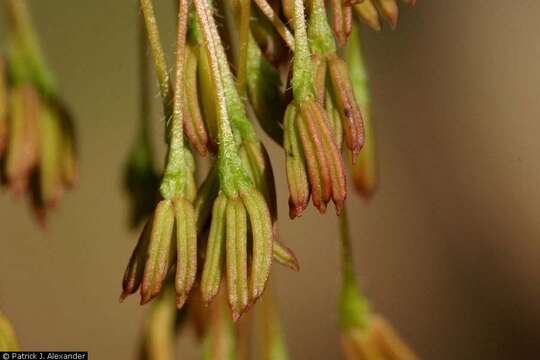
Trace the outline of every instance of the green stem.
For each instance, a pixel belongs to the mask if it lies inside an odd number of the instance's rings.
[[[228,196],[236,196],[236,173],[239,171],[240,165],[235,139],[233,134],[227,110],[226,96],[218,55],[218,50],[221,40],[217,34],[217,29],[208,0],[194,0],[196,11],[202,31],[207,51],[216,93],[216,97],[218,105],[218,142],[219,146],[218,155],[218,161],[220,176],[220,186]]]
[[[144,22],[142,18],[139,18],[139,39],[138,37],[139,45],[139,70],[140,92],[139,96],[140,114],[140,127],[139,129],[141,138],[146,144],[150,145],[150,129],[151,105],[149,89],[149,65],[147,55],[147,51],[146,32],[144,28]]]
[[[309,42],[312,52],[317,55],[325,56],[336,52],[336,48],[333,33],[328,23],[324,0],[311,0],[311,12],[309,21],[308,32]]]
[[[242,97],[246,95],[246,79],[248,52],[248,46],[250,31],[251,0],[240,0],[240,15],[239,38],[239,43],[240,43],[238,60],[237,67],[237,83],[238,91]]]
[[[294,23],[295,51],[293,61],[293,72],[292,85],[294,98],[299,101],[306,100],[314,98],[313,72],[310,49],[309,48],[307,33],[305,20],[303,0],[294,0]]]
[[[364,109],[368,107],[370,102],[370,98],[368,82],[369,81],[366,67],[363,59],[362,48],[362,44],[359,30],[354,27],[351,34],[345,50],[345,55],[347,63],[349,66],[349,72],[354,88],[355,94],[361,108]]]
[[[244,104],[239,94],[238,89],[235,85],[233,75],[230,68],[225,50],[221,41],[219,41],[216,48],[220,71],[222,76],[225,95],[225,99],[228,112],[233,130],[237,132],[241,140],[248,140],[254,142],[258,141],[255,131],[246,113]],[[213,32],[216,39],[219,39],[219,35],[216,28]],[[226,15],[231,13],[228,11],[234,9],[225,8]],[[235,26],[234,21],[232,21],[230,26]],[[234,27],[231,32],[236,32]],[[248,45],[250,40],[248,36]]]
[[[350,231],[348,215],[347,209],[345,205],[342,213],[339,217],[339,230],[341,245],[341,255],[342,273],[344,277],[355,277],[354,272],[354,266],[353,251],[350,236]]]
[[[141,7],[145,23],[148,40],[159,84],[160,93],[163,103],[165,116],[168,118],[171,114],[171,102],[173,97],[168,68],[164,51],[161,43],[159,31],[153,5],[151,0],[140,0]]]
[[[31,69],[32,75],[40,91],[46,96],[52,96],[56,94],[56,86],[52,75],[48,69],[41,50],[32,22],[28,6],[25,0],[7,0],[6,3],[8,13],[10,17],[11,23],[14,29],[15,40],[20,45],[25,57],[24,57]]]
[[[179,0],[179,6],[177,26],[176,63],[174,90],[174,98],[172,118],[169,128],[169,144],[166,165],[164,175],[161,186],[162,195],[166,198],[170,198],[175,196],[184,195],[186,174],[187,166],[186,165],[183,135],[183,114],[182,109],[184,93],[184,72],[186,52],[186,40],[189,11],[189,0]]]
[[[356,275],[354,271],[353,249],[352,248],[349,224],[348,213],[345,205],[339,219],[339,229],[341,248],[342,278],[342,283],[340,307],[340,319],[342,328],[358,327],[363,328],[366,326],[371,313],[370,304],[358,285]]]

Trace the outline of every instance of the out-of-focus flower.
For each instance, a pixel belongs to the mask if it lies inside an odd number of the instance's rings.
[[[210,312],[207,330],[202,343],[202,354],[201,358],[204,360],[237,360],[236,338],[234,325],[227,313],[225,296],[220,295],[212,305],[211,304],[208,311]]]
[[[358,17],[365,23],[373,29],[377,31],[381,31],[381,23],[380,19],[381,17],[385,19],[394,30],[397,25],[399,14],[398,0],[364,0],[354,4],[353,7]],[[403,0],[404,3],[413,6],[416,4],[416,0]]]
[[[8,50],[6,60],[0,59],[0,162],[3,166],[1,170],[3,180],[14,194],[28,193],[39,221],[44,225],[47,210],[55,207],[66,189],[71,187],[77,181],[76,146],[74,124],[66,108],[59,98],[51,74],[44,61],[32,26],[29,12],[24,1],[7,1],[9,19],[8,34]]]
[[[16,335],[14,330],[11,324],[7,318],[0,312],[0,351],[6,351],[4,352],[13,351],[19,351],[19,347]]]
[[[353,182],[358,193],[365,198],[369,198],[375,190],[377,183],[377,168],[375,150],[375,136],[371,117],[369,87],[366,68],[363,61],[359,33],[356,29],[352,34],[346,49],[346,57],[349,68],[353,90],[356,98],[364,115],[365,139],[365,144],[362,150],[355,160],[351,154],[352,165],[351,163]]]
[[[362,293],[357,283],[356,276],[354,272],[352,246],[350,237],[348,217],[345,209],[340,219],[340,231],[342,274],[342,281],[339,305],[340,324],[343,352],[348,360],[417,360],[418,358],[410,348],[404,343],[386,320],[381,316],[373,313],[367,299]]]
[[[174,335],[175,321],[177,317],[177,313],[175,305],[175,296],[174,287],[168,284],[157,299],[153,303],[144,329],[141,347],[140,360],[169,360],[174,359]]]
[[[264,360],[285,360],[289,359],[283,328],[279,316],[276,306],[273,300],[271,292],[267,292],[263,297],[258,315],[260,315],[259,325],[260,343],[260,358]]]

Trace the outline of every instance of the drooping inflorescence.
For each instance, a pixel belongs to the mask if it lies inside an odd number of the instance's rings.
[[[212,303],[223,286],[234,322],[252,306],[263,293],[269,278],[272,259],[298,271],[298,263],[294,254],[278,238],[276,193],[273,171],[269,156],[254,126],[256,120],[268,136],[284,148],[291,218],[301,216],[310,200],[322,214],[332,200],[339,216],[344,210],[347,196],[346,161],[351,163],[354,183],[362,196],[370,197],[375,185],[375,169],[366,75],[359,48],[358,32],[353,26],[353,10],[376,29],[380,27],[379,14],[395,26],[397,3],[386,0],[351,2],[337,0],[330,2],[330,11],[324,1],[283,0],[280,4],[258,0],[253,8],[248,0],[229,1],[213,4],[208,0],[178,0],[178,9],[175,71],[170,74],[162,44],[152,1],[141,0],[143,26],[149,47],[158,81],[165,120],[166,158],[159,186],[148,134],[148,91],[143,89],[141,130],[128,165],[127,182],[134,201],[135,223],[148,214],[148,219],[125,272],[121,300],[140,289],[142,305],[159,296],[156,306],[162,306],[172,288],[176,293],[176,306],[184,311],[186,302],[190,309]],[[369,310],[355,310],[354,302],[366,303],[355,286],[349,265],[343,292],[342,324],[362,325],[347,320],[348,313],[353,319],[370,319]],[[221,334],[228,333],[221,306],[214,306],[214,322],[207,326]],[[209,170],[203,180],[198,182],[195,175],[204,162]],[[213,330],[209,330],[208,343],[215,341]],[[142,76],[146,77],[143,49]],[[345,340],[351,338],[347,328]],[[141,86],[149,86],[144,79]]]
[[[39,222],[44,224],[47,211],[57,205],[66,189],[74,185],[78,175],[76,160],[76,141],[73,121],[61,99],[50,71],[46,65],[35,33],[25,1],[10,0],[5,2],[5,9],[8,16],[6,53],[0,56],[0,181],[15,195],[28,194],[32,206]]]

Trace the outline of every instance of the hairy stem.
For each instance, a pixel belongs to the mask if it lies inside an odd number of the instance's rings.
[[[258,6],[261,11],[269,20],[273,25],[278,33],[282,38],[290,49],[294,52],[295,45],[295,41],[293,36],[285,24],[281,20],[269,3],[265,0],[255,0],[256,5]]]
[[[186,164],[184,152],[183,129],[183,113],[182,109],[184,93],[184,72],[186,53],[186,40],[189,5],[189,0],[179,0],[178,23],[176,49],[176,61],[174,91],[174,98],[172,118],[169,128],[169,146],[165,171],[164,182],[169,181],[169,177],[177,177],[181,182],[185,180],[183,175],[186,171]],[[181,184],[181,192],[185,184]]]
[[[242,97],[246,94],[246,79],[248,52],[248,45],[250,33],[251,0],[239,0],[240,8],[240,15],[239,38],[239,52],[237,68],[237,83],[238,91]]]
[[[313,78],[313,72],[311,59],[311,55],[309,47],[305,20],[303,0],[294,0],[294,21],[295,43],[295,52],[293,60],[293,76],[292,83],[294,98],[300,101],[310,99],[314,97]]]
[[[164,51],[161,43],[159,31],[153,5],[151,0],[140,0],[141,7],[145,23],[148,40],[159,84],[160,93],[163,103],[165,115],[168,118],[171,114],[171,110],[170,106],[172,99],[172,88]]]
[[[22,48],[33,74],[34,78],[37,83],[40,90],[47,96],[55,95],[56,91],[56,86],[52,75],[47,67],[34,29],[26,0],[6,0],[5,4],[11,25],[14,29],[13,33],[16,37],[15,39]]]
[[[218,46],[222,46],[221,41],[217,32],[217,28],[208,0],[194,0],[196,12],[200,23],[211,69],[212,77],[216,92],[216,98],[218,106],[218,145],[219,143],[218,157],[220,172],[221,185],[227,195],[234,196],[236,192],[235,176],[234,172],[239,168],[239,160],[234,137],[229,119],[223,81],[218,54]]]

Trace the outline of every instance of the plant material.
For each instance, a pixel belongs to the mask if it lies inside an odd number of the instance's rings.
[[[351,76],[352,85],[355,97],[364,115],[364,124],[366,131],[364,148],[357,157],[351,164],[353,182],[358,193],[365,198],[370,198],[375,190],[377,183],[377,172],[375,150],[375,136],[373,128],[371,116],[369,88],[367,73],[362,56],[360,38],[358,30],[354,30],[346,50],[346,56]],[[354,155],[351,155],[351,160],[354,160]]]
[[[383,359],[394,360],[417,360],[418,358],[414,353],[400,338],[392,327],[382,316],[372,313],[370,305],[358,286],[354,269],[347,211],[345,209],[340,218],[340,232],[342,271],[342,285],[340,299],[340,325],[342,333],[342,343],[344,354],[348,360],[379,360]]]
[[[25,1],[10,0],[5,2],[8,16],[8,53],[6,59],[0,59],[0,150],[2,178],[12,192],[17,195],[29,193],[35,212],[40,223],[44,224],[47,210],[56,207],[66,188],[71,188],[77,179],[76,144],[74,127],[71,117],[60,99],[51,74],[45,63],[32,26],[29,12]]]
[[[397,27],[399,12],[398,0],[364,0],[354,4],[353,7],[355,12],[359,19],[365,23],[375,31],[380,31],[382,27],[380,18],[385,19],[393,30]],[[412,6],[416,6],[416,0],[402,0],[406,4]]]
[[[0,351],[19,351],[19,347],[15,332],[11,324],[7,318],[0,312]]]

